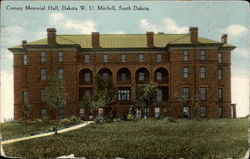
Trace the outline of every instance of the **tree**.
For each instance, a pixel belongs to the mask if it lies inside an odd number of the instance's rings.
[[[98,74],[97,73],[94,77],[94,87],[93,91],[91,95],[85,96],[83,97],[81,102],[80,105],[84,107],[88,107],[96,109],[105,107],[108,104],[110,104],[114,102],[116,98],[116,86],[111,78],[105,78]],[[102,114],[99,114],[99,118],[97,119],[102,119]]]
[[[145,119],[147,116],[148,112],[147,110],[151,104],[152,105],[155,102],[157,94],[157,87],[155,85],[151,84],[145,84],[143,85],[138,87],[137,90],[137,95],[138,93],[137,97],[138,101],[142,102],[143,103],[144,115]],[[146,109],[144,109],[145,107]]]
[[[191,101],[193,105],[193,113],[195,118],[199,118],[200,116],[199,115],[200,111],[199,113],[200,109],[200,102],[199,98],[195,97],[196,98],[191,98]]]
[[[182,103],[183,103],[183,108],[186,108],[183,112],[183,117],[189,118],[190,116],[190,112],[188,108],[187,110],[187,108],[186,105],[187,107],[188,98],[185,96],[176,95],[176,100]]]
[[[56,110],[56,119],[55,134],[57,134],[58,121],[59,115],[59,110],[63,109],[66,104],[66,100],[67,96],[66,90],[64,85],[64,81],[59,79],[58,75],[57,75],[54,73],[53,73],[49,75],[49,79],[48,88],[46,90],[46,95],[45,97],[47,102],[52,108]]]
[[[24,103],[23,106],[23,115],[26,121],[30,115],[31,111],[32,112],[33,107],[34,106],[28,103]]]

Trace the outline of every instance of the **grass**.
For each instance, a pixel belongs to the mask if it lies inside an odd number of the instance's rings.
[[[176,122],[170,122],[165,119],[158,120],[154,119],[141,119],[143,120],[124,122],[126,121],[100,124],[92,124],[84,128],[65,133],[63,134],[23,141],[5,145],[3,147],[7,156],[31,158],[50,157],[57,157],[59,156],[73,154],[78,157],[95,158],[113,158],[117,157],[132,158],[141,158],[145,159],[152,158],[183,158],[187,159],[191,158],[218,159],[231,157],[234,158],[239,158],[243,157],[248,148],[248,131],[248,119],[213,119],[196,121],[198,120],[176,120]]]
[[[52,131],[54,126],[55,126],[55,121],[44,122],[40,120],[37,120],[37,121],[30,123],[26,123],[22,121],[14,122],[0,123],[0,130],[3,139],[1,140],[6,140],[10,139],[23,137],[37,134],[44,133]],[[61,124],[58,125],[58,130],[60,129],[69,127],[77,124],[81,122],[79,121],[75,121],[73,122],[69,122],[66,124],[61,123]]]

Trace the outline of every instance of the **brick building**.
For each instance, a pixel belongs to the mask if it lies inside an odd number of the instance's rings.
[[[65,109],[60,111],[60,115],[64,116],[73,115],[87,115],[88,111],[84,111],[79,106],[79,102],[83,96],[90,93],[93,87],[93,74],[98,73],[106,77],[111,77],[117,85],[117,102],[111,106],[115,108],[117,116],[127,113],[132,105],[136,107],[140,104],[136,101],[136,87],[141,84],[148,82],[153,83],[158,86],[157,97],[157,102],[150,109],[150,116],[157,116],[163,113],[165,107],[172,107],[171,117],[183,117],[183,112],[193,109],[193,104],[189,101],[185,105],[177,100],[176,96],[184,95],[190,99],[196,97],[200,98],[200,116],[209,118],[230,117],[236,117],[235,105],[231,103],[231,52],[235,47],[227,43],[227,34],[222,34],[220,42],[207,39],[198,36],[198,27],[190,27],[188,34],[169,34],[148,32],[145,34],[101,34],[94,32],[90,35],[56,35],[56,29],[52,28],[47,29],[47,38],[31,42],[23,40],[21,46],[13,47],[8,49],[14,54],[14,117],[17,119],[22,116],[22,106],[24,102],[28,102],[33,105],[32,116],[36,119],[47,115],[53,117],[55,116],[55,111],[48,106],[44,100],[45,89],[48,83],[47,77],[50,72],[57,72],[60,78],[65,81],[66,89],[69,95]],[[193,115],[190,110],[190,117],[194,116]]]

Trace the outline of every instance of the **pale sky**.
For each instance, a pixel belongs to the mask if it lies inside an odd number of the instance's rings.
[[[199,27],[199,36],[213,40],[220,41],[220,36],[224,33],[228,33],[228,43],[238,47],[232,53],[232,103],[237,103],[237,117],[246,116],[249,112],[249,75],[250,71],[249,41],[249,7],[247,2],[226,2],[221,1],[217,2],[213,2],[209,1],[205,2],[180,2],[146,1],[140,2],[136,1],[124,2],[116,2],[112,1],[100,2],[96,1],[90,2],[79,1],[71,2],[67,1],[43,2],[28,2],[8,1],[2,2],[1,9],[1,102],[0,120],[13,117],[13,55],[6,49],[9,47],[20,45],[22,40],[32,41],[46,37],[46,28],[53,27],[57,29],[57,34],[89,34],[95,31],[102,33],[128,33],[132,34],[145,33],[149,31],[171,33],[188,33],[189,26],[195,26]],[[91,11],[89,10],[81,11],[79,6],[86,6],[87,8],[91,5],[96,7],[101,5],[106,6],[110,6],[114,5],[117,9],[116,11]],[[35,7],[47,7],[51,5],[59,7],[59,11],[43,10],[29,11],[24,8],[28,5]],[[132,10],[122,11],[118,10],[119,6],[125,7],[130,6],[132,9],[134,5],[138,6],[147,7],[151,10],[147,11],[136,11]],[[62,5],[66,6],[77,7],[79,10],[62,10]],[[12,7],[22,7],[22,11],[18,10],[6,10]]]

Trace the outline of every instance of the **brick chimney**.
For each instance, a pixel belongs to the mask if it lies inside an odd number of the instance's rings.
[[[47,31],[47,40],[48,44],[56,44],[56,29],[54,28],[48,28]]]
[[[198,41],[198,27],[190,27],[189,30],[190,38],[190,42],[193,43],[197,43]]]
[[[91,36],[92,40],[92,47],[95,48],[100,48],[100,36],[99,32],[92,32]]]
[[[28,44],[27,43],[27,41],[26,40],[22,40],[22,45]]]
[[[147,47],[151,48],[154,47],[154,32],[148,32],[146,33],[147,37]]]
[[[223,33],[225,34],[222,34],[221,38],[221,42],[225,44],[227,44],[227,34]]]

